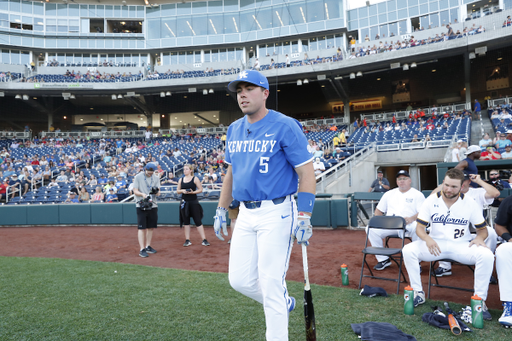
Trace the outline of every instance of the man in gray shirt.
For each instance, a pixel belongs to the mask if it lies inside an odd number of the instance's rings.
[[[377,173],[377,179],[373,181],[368,192],[372,192],[372,190],[375,192],[386,192],[390,189],[390,185],[388,180],[387,179],[383,177],[383,173],[380,169]]]
[[[136,204],[138,227],[138,239],[140,247],[139,257],[148,257],[148,253],[156,253],[157,251],[150,246],[154,228],[157,228],[158,216],[158,206],[156,202],[156,197],[160,195],[160,179],[155,172],[157,168],[156,164],[152,163],[148,163],[145,167],[143,171],[136,175],[133,182],[133,191]]]

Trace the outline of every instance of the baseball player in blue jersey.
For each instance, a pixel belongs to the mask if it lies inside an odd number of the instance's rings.
[[[316,185],[312,161],[313,157],[307,150],[308,143],[299,122],[280,113],[266,108],[266,101],[269,95],[269,83],[265,76],[254,70],[245,70],[240,73],[237,79],[228,84],[228,89],[232,92],[236,92],[239,106],[245,116],[230,125],[227,134],[225,160],[228,166],[216,213],[214,227],[217,237],[222,240],[221,228],[226,236],[226,215],[227,209],[233,198],[240,201],[240,211],[231,241],[229,263],[229,280],[232,287],[241,293],[263,304],[266,320],[266,340],[288,340],[288,316],[295,306],[295,299],[289,296],[285,280],[294,239],[307,245],[312,233],[310,218],[314,206]],[[298,199],[296,204],[293,196],[298,190]]]

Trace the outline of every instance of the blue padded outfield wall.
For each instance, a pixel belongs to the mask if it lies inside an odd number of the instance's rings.
[[[0,206],[1,226],[21,225],[53,225],[133,225],[137,224],[135,203],[113,203],[111,204],[62,204],[52,205],[48,204],[38,205],[6,205]],[[313,226],[318,226],[335,228],[349,225],[348,199],[316,200],[312,221]],[[179,225],[179,202],[160,202],[158,211],[159,219],[159,225]],[[204,213],[203,224],[207,226],[213,225],[213,219],[218,202],[212,201],[201,202]]]

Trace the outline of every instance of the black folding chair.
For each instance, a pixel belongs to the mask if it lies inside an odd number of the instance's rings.
[[[450,262],[453,264],[451,265],[457,264],[466,265],[470,268],[474,275],[474,267],[473,265],[463,264],[447,258],[448,259],[443,259],[435,261],[430,262],[429,277],[428,289],[427,298],[430,298],[431,287],[438,287],[459,290],[473,292],[475,288],[467,288],[457,287],[442,285],[439,284],[438,278],[435,274],[435,266],[437,263],[442,261],[446,262]],[[432,283],[432,277],[434,277],[436,283]]]
[[[362,278],[365,277],[395,281],[397,282],[397,294],[399,293],[400,283],[400,279],[402,276],[405,283],[406,279],[402,271],[403,258],[402,251],[404,244],[404,238],[402,238],[402,244],[400,248],[376,247],[368,246],[369,234],[371,229],[402,230],[402,233],[405,234],[406,228],[406,223],[404,218],[397,216],[373,216],[368,223],[368,230],[366,236],[365,248],[362,251],[363,255],[364,253],[359,284],[359,288],[361,288]],[[399,269],[398,275],[398,279],[374,276],[371,268],[366,260],[366,255],[381,255],[389,257],[389,259],[396,263]],[[364,269],[365,263],[371,275],[364,275]]]

